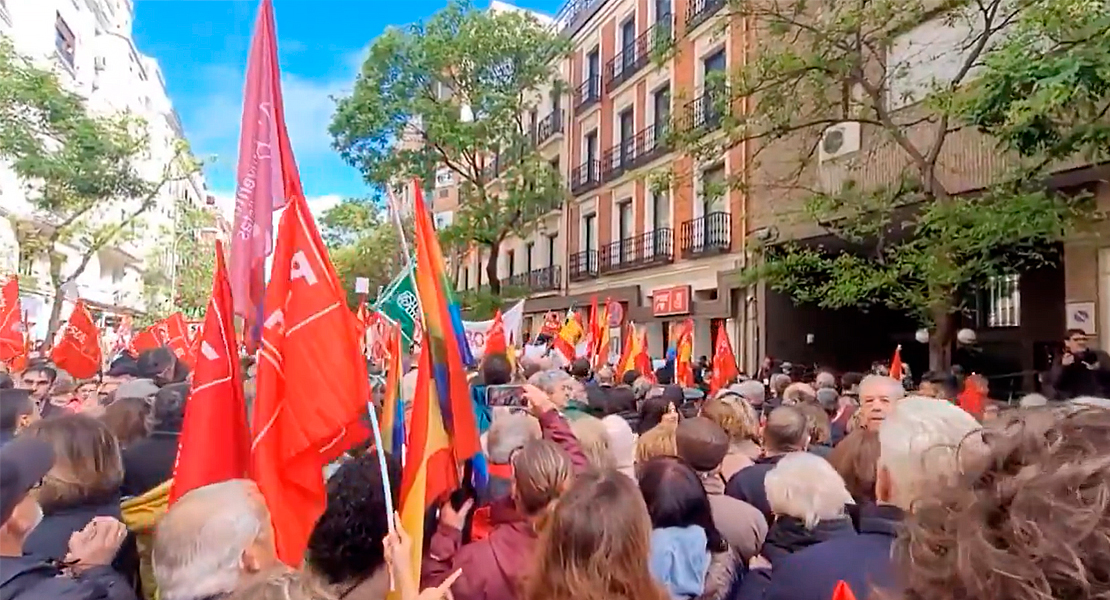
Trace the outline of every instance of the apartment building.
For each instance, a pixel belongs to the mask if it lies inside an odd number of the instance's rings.
[[[157,180],[185,133],[166,91],[166,85],[157,61],[137,50],[132,35],[134,8],[131,0],[0,0],[0,35],[11,40],[17,51],[56,71],[63,85],[83,97],[92,111],[108,113],[128,112],[146,121],[150,142],[149,154],[137,167],[149,180]],[[98,251],[67,293],[62,315],[67,316],[74,300],[82,298],[109,324],[119,315],[146,311],[148,298],[144,291],[144,273],[149,269],[164,269],[173,263],[174,238],[196,232],[178,232],[176,203],[179,199],[203,207],[210,196],[203,175],[199,174],[164,185],[153,208],[143,214],[143,235],[112,244]],[[46,218],[33,212],[23,185],[10,168],[0,163],[0,217],[0,248],[0,271],[22,274],[23,307],[28,311],[34,334],[40,338],[45,334],[52,296],[45,261],[20,261],[18,243],[9,220],[33,220]],[[67,257],[66,269],[73,269],[83,254],[79,248],[61,248]],[[105,214],[100,217],[109,220],[121,218],[115,214]],[[116,203],[124,213],[134,208]]]
[[[743,145],[700,161],[667,145],[672,126],[711,137],[719,129],[721,116],[706,96],[706,81],[743,58],[745,35],[738,23],[724,23],[726,0],[581,0],[568,2],[555,17],[554,27],[573,42],[571,56],[555,69],[566,84],[564,94],[536,89],[535,107],[527,117],[539,152],[561,171],[567,183],[565,202],[543,218],[527,238],[507,240],[502,246],[498,272],[504,282],[531,290],[525,305],[525,329],[538,332],[545,312],[585,311],[596,296],[599,303],[609,300],[615,352],[620,346],[620,327],[631,321],[647,328],[652,352],[662,355],[672,323],[691,317],[695,323],[695,355],[710,354],[719,322],[725,322],[735,348],[744,356],[744,303],[731,275],[744,261],[746,199],[739,190],[723,191],[723,181],[744,178],[746,149]],[[484,256],[475,255],[467,265],[459,287],[471,289],[484,284]]]

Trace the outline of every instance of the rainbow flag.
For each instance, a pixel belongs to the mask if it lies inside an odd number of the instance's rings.
[[[422,339],[421,358],[428,357],[431,375],[443,420],[457,462],[461,463],[482,453],[474,407],[470,399],[470,390],[464,367],[468,349],[457,304],[452,303],[450,293],[451,288],[433,223],[424,203],[419,185],[417,184],[414,203],[416,269],[413,274],[423,314],[424,334]]]
[[[383,403],[381,424],[382,442],[383,448],[400,461],[405,437],[403,405],[403,399],[401,391],[401,380],[403,375],[400,327],[395,324],[390,327],[387,343],[387,370],[386,391]]]
[[[423,337],[426,345],[419,358],[417,383],[413,403],[413,409],[402,477],[400,514],[403,528],[412,538],[412,565],[414,581],[419,582],[423,555],[424,528],[426,512],[431,505],[458,487],[458,471],[444,417],[440,409],[443,403],[435,377],[436,368],[431,352],[427,351],[427,344],[432,338],[431,332],[425,331]],[[388,428],[383,424],[383,437]]]

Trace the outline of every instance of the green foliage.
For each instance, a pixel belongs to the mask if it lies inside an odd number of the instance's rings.
[[[54,301],[46,339],[51,339],[58,327],[64,287],[79,277],[99,250],[110,244],[119,244],[134,235],[142,214],[155,205],[160,191],[166,183],[187,178],[197,168],[186,145],[180,145],[155,180],[146,179],[139,171],[139,164],[149,159],[149,143],[144,123],[126,115],[99,115],[89,112],[82,98],[64,88],[52,72],[36,67],[28,59],[17,54],[7,40],[0,40],[0,158],[6,159],[23,182],[35,213],[33,219],[19,223],[16,230],[20,245],[21,261],[29,261],[41,256],[48,258]],[[79,257],[75,266],[68,267],[61,245],[77,249]]]
[[[171,232],[172,240],[171,245],[176,261],[173,271],[173,309],[180,310],[190,319],[202,319],[207,309],[207,304],[211,295],[216,262],[213,232],[217,219],[211,211],[197,206],[185,200],[177,200],[176,232]],[[230,247],[225,247],[225,253],[230,251]],[[225,260],[231,258],[225,254]]]
[[[358,305],[358,297],[355,291],[355,280],[359,277],[369,278],[370,301],[376,294],[379,286],[386,286],[406,263],[395,226],[380,205],[366,199],[345,199],[344,201],[326,211],[319,221],[322,235],[328,247],[330,257],[347,292],[349,305],[353,308]]]
[[[465,319],[475,321],[487,320],[492,318],[497,310],[504,310],[510,307],[518,301],[526,297],[529,292],[526,288],[506,286],[502,288],[501,292],[496,294],[486,285],[481,288],[462,291],[457,293],[461,313]]]
[[[1028,157],[1056,160],[1079,154],[1093,162],[1105,160],[1110,154],[1110,23],[1110,14],[1104,2],[1087,0],[1054,0],[1033,3],[1021,15],[1010,35],[986,56],[984,69],[964,100],[965,119],[1002,141],[1005,147]]]
[[[756,161],[768,148],[793,148],[794,165],[776,165],[777,180],[762,182],[772,189],[791,190],[806,201],[794,217],[821,225],[835,240],[820,248],[790,242],[771,248],[743,274],[747,283],[761,280],[798,301],[833,308],[881,305],[911,313],[932,329],[930,355],[932,368],[946,368],[955,317],[962,309],[965,295],[995,275],[1013,273],[1049,259],[1044,250],[1062,239],[1086,213],[1086,204],[1053,197],[1032,183],[1039,172],[1015,171],[973,198],[956,197],[937,165],[950,135],[972,114],[972,122],[1010,145],[1037,153],[1053,150],[1061,157],[1082,146],[1064,134],[1052,136],[1068,115],[1085,121],[1106,110],[1106,52],[1084,51],[1082,59],[1064,50],[1045,58],[1046,43],[1030,46],[1032,37],[1071,28],[1065,15],[1084,5],[1090,22],[1076,29],[1097,38],[1094,22],[1104,23],[1105,4],[1091,0],[984,0],[975,3],[880,0],[859,3],[824,0],[769,0],[761,2],[730,2],[733,15],[747,20],[747,30],[760,32],[758,43],[743,63],[727,74],[709,77],[705,92],[722,118],[719,136],[700,130],[675,132],[676,141],[697,157],[714,160],[726,148],[747,142]],[[823,130],[841,121],[858,121],[863,131],[863,150],[828,167],[816,164]],[[903,156],[905,170],[887,174],[887,185],[866,189],[850,179],[876,149],[894,149]],[[929,20],[964,36],[943,47],[912,47],[913,51],[899,53],[906,35]],[[818,170],[838,174],[839,186],[824,179],[815,191],[813,177]],[[948,69],[931,71],[933,80],[922,81],[922,64],[930,66],[944,60]],[[988,63],[985,79],[976,82],[977,64]],[[976,94],[987,94],[980,102],[966,100]],[[1042,18],[1030,19],[1031,11],[1041,11]],[[749,185],[749,181],[735,180],[728,185]]]
[[[390,28],[375,40],[350,97],[340,99],[330,130],[342,158],[359,169],[368,182],[385,188],[414,177],[433,182],[437,168],[447,168],[460,181],[460,206],[454,218],[455,237],[489,248],[488,271],[495,293],[501,288],[495,270],[500,244],[507,236],[525,234],[536,218],[562,203],[564,192],[558,172],[538,154],[525,115],[538,104],[532,91],[556,80],[552,65],[569,49],[568,43],[526,13],[481,11],[463,1],[454,0],[428,20],[405,29]]]

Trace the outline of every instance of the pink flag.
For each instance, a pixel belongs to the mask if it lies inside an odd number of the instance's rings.
[[[248,57],[237,173],[236,199],[230,266],[230,276],[235,312],[247,321],[244,336],[249,351],[255,351],[261,334],[261,315],[264,293],[264,259],[273,251],[272,232],[274,211],[282,209],[293,196],[304,197],[285,124],[277,52],[274,16],[271,0],[262,0]]]

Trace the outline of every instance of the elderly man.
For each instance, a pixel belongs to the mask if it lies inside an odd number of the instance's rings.
[[[862,428],[873,431],[878,429],[897,403],[905,397],[905,389],[900,382],[887,376],[877,375],[869,375],[863,379],[859,386],[861,419],[860,424]]]
[[[980,437],[970,435],[982,429],[978,422],[959,407],[930,398],[912,397],[900,401],[886,417],[879,431],[880,453],[875,487],[876,505],[868,505],[861,508],[858,536],[841,537],[811,546],[775,563],[771,581],[765,596],[766,600],[829,600],[840,580],[847,583],[858,599],[876,598],[873,589],[897,593],[897,579],[891,560],[892,547],[905,514],[911,511],[917,500],[939,485],[944,485],[957,471],[957,451],[961,444],[982,442]]]
[[[738,395],[748,402],[751,407],[758,413],[762,412],[766,396],[766,388],[759,380],[747,380],[732,385],[718,393],[718,396],[730,393]]]
[[[551,401],[568,420],[573,420],[588,413],[588,401],[584,384],[576,378],[564,371],[558,370],[549,370],[536,373],[529,379],[528,383],[537,387],[549,396]]]
[[[792,452],[805,451],[808,447],[810,438],[807,420],[800,408],[793,406],[780,406],[772,411],[767,418],[763,433],[764,453],[754,464],[735,473],[726,484],[725,493],[734,498],[747,502],[762,512],[768,525],[775,520],[766,495],[765,478],[783,456]]]
[[[31,493],[51,468],[55,459],[52,447],[46,442],[32,438],[18,438],[0,448],[0,597],[9,600],[97,599],[112,600],[135,600],[135,594],[127,582],[110,566],[127,535],[125,525],[110,517],[96,517],[69,539],[66,572],[56,563],[43,561],[24,554],[24,543],[43,518],[43,509]]]
[[[231,480],[192,490],[180,498],[159,522],[154,536],[153,565],[161,600],[209,600],[223,597],[236,590],[247,577],[278,565],[270,514],[256,485],[250,480]]]

